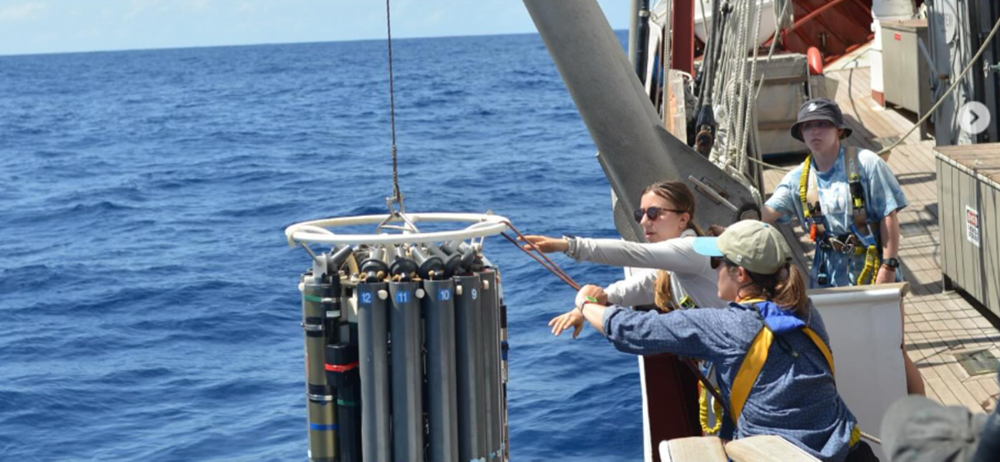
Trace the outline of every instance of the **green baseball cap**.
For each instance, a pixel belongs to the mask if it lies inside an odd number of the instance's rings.
[[[723,257],[754,273],[767,275],[776,273],[786,265],[791,259],[791,252],[781,232],[773,226],[756,220],[743,220],[730,226],[719,237],[700,237],[695,239],[694,250],[699,254],[712,257]]]

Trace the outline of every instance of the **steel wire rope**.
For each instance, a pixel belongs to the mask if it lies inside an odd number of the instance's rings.
[[[388,60],[390,103],[391,137],[392,143],[391,147],[392,167],[393,195],[391,201],[399,204],[401,212],[403,209],[403,196],[400,190],[398,180],[398,171],[397,152],[395,122],[394,99],[393,68],[391,29],[390,0],[386,0],[387,47],[388,51]],[[395,214],[397,213],[392,209],[390,201],[390,213]]]

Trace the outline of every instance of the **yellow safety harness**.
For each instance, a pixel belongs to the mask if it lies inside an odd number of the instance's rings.
[[[865,253],[865,264],[856,282],[856,285],[875,284],[877,274],[876,269],[880,265],[877,240],[869,225],[865,209],[865,198],[858,165],[858,153],[856,147],[846,146],[844,158],[848,175],[848,182],[851,195],[852,233],[845,244],[831,236],[827,231],[819,198],[818,183],[815,178],[815,172],[811,171],[811,155],[807,156],[802,166],[799,182],[799,194],[804,220],[803,224],[809,234],[809,238],[818,246],[844,252],[852,252],[857,255]],[[818,272],[821,285],[825,285],[825,262],[821,262]],[[860,245],[850,244],[852,238],[857,239]],[[868,231],[868,236],[864,235],[861,231]]]
[[[753,386],[757,380],[767,360],[770,348],[775,336],[765,323],[753,341],[738,371],[730,392],[730,402],[731,416],[734,423],[738,421]],[[826,359],[831,371],[831,375],[835,377],[835,366],[831,351],[817,333],[808,327],[803,327],[802,331],[810,338]],[[851,448],[857,443],[862,433],[856,424],[852,431],[850,442]],[[744,305],[760,303],[764,300],[747,300],[740,303]]]

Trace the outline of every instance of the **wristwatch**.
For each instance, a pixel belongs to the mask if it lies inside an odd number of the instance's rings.
[[[888,258],[884,260],[883,265],[889,269],[895,271],[900,265],[900,261],[896,258]]]
[[[567,248],[564,252],[564,254],[571,257],[575,257],[577,244],[576,240],[576,236],[572,235],[563,235],[562,237],[567,243]]]

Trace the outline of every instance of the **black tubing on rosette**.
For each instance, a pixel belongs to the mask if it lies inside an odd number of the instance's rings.
[[[336,391],[337,420],[339,425],[338,437],[339,462],[361,462],[361,406],[359,364],[357,345],[348,343],[340,343],[326,346],[326,373],[328,385]]]

